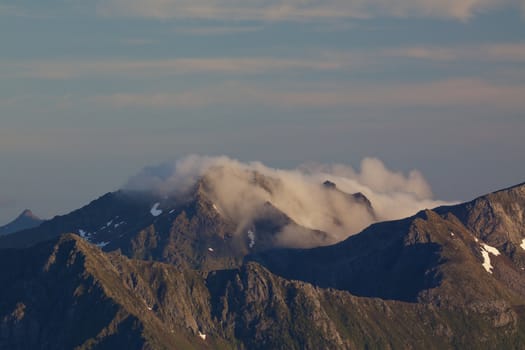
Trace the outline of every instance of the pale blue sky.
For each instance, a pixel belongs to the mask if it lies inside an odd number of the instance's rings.
[[[260,160],[271,166],[291,168],[308,161],[345,163],[357,167],[364,156],[380,157],[391,168],[402,171],[418,168],[426,177],[438,199],[461,200],[525,180],[525,40],[524,1],[505,0],[396,0],[314,0],[307,2],[295,0],[192,0],[0,1],[0,223],[5,222],[27,206],[43,217],[68,212],[107,192],[118,188],[143,167],[195,153],[210,155],[224,154],[243,160]]]

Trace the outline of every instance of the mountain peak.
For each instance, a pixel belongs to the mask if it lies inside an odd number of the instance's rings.
[[[20,218],[24,218],[22,217],[34,219],[35,220],[42,221],[42,219],[41,219],[32,212],[32,210],[28,209],[24,209],[22,213],[17,217]]]
[[[337,188],[336,184],[328,180],[327,180],[323,182],[323,186],[330,189],[335,189]]]
[[[36,227],[44,221],[38,217],[29,209],[25,209],[22,213],[18,215],[16,219],[5,225],[0,227],[0,236],[10,234],[27,229]]]
[[[371,217],[376,218],[375,212],[373,206],[371,202],[363,193],[359,192],[353,193],[354,194],[349,194],[345,192],[340,190],[335,183],[329,180],[325,180],[322,184],[324,188],[330,191],[335,191],[340,193],[348,197],[354,202],[364,206],[368,211],[370,213]]]

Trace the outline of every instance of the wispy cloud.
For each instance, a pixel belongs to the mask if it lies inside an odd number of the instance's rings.
[[[245,33],[250,33],[259,31],[263,28],[262,26],[248,25],[238,25],[234,26],[230,25],[226,25],[224,26],[220,25],[212,26],[209,25],[205,26],[190,26],[178,27],[175,32],[179,33],[192,35],[199,36],[214,36],[234,34]]]
[[[481,13],[500,8],[510,8],[521,9],[525,13],[525,0],[308,0],[252,0],[248,1],[234,0],[95,0],[94,4],[98,15],[106,17],[127,17],[161,19],[174,19],[187,18],[191,19],[281,21],[303,21],[320,20],[340,18],[407,17],[456,19],[464,21]],[[8,5],[0,3],[0,15],[32,17],[52,14],[56,15],[61,12],[70,10],[86,14],[93,11],[93,5],[76,0],[64,2],[59,0],[50,2],[52,9],[43,11],[43,7],[30,2],[14,2]]]
[[[0,76],[9,77],[23,77],[47,79],[69,79],[73,78],[114,75],[133,76],[165,76],[183,74],[205,74],[209,73],[246,74],[257,74],[270,71],[293,70],[333,70],[340,69],[346,62],[317,59],[274,58],[270,57],[238,58],[187,58],[160,60],[127,61],[123,60],[63,61],[0,62]]]
[[[456,46],[434,46],[426,45],[405,47],[379,48],[355,51],[328,51],[319,50],[308,57],[215,57],[208,58],[190,57],[186,58],[139,60],[108,59],[83,60],[41,60],[21,62],[0,61],[0,77],[14,77],[48,79],[70,79],[88,77],[112,76],[135,77],[150,77],[189,74],[239,74],[246,75],[273,72],[305,70],[303,71],[348,71],[355,68],[362,71],[368,66],[380,67],[395,64],[392,59],[411,59],[431,62],[490,63],[525,63],[525,43],[489,43],[485,44]],[[125,41],[126,45],[149,45],[151,41],[140,39]],[[197,33],[206,34],[196,27]]]
[[[297,87],[284,90],[261,86],[238,83],[230,83],[177,93],[124,93],[95,97],[97,102],[120,108],[133,107],[160,108],[198,108],[219,105],[262,105],[295,108],[365,107],[381,107],[396,108],[419,107],[477,107],[482,106],[517,110],[525,108],[525,86],[496,84],[478,79],[451,79],[440,81],[421,83],[373,84],[358,86],[325,85],[306,89]]]
[[[180,18],[191,18],[251,20],[304,20],[330,18],[354,18],[375,17],[379,16],[453,18],[461,20],[466,20],[480,12],[507,6],[518,7],[523,4],[523,0],[380,0],[312,0],[308,1],[296,0],[253,0],[249,1],[233,0],[152,0],[148,1],[136,0],[98,0],[97,5],[97,10],[100,15],[110,16],[144,17],[161,19]]]
[[[121,40],[120,43],[127,46],[144,46],[156,44],[160,43],[158,41],[153,39],[137,38],[126,38],[128,39]]]
[[[457,47],[422,46],[403,48],[389,49],[384,52],[385,55],[424,60],[443,61],[457,61],[480,62],[494,62],[517,63],[525,63],[525,42],[523,43],[505,43],[477,45],[465,45]]]

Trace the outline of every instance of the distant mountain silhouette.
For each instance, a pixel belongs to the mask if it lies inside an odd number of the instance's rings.
[[[0,235],[5,235],[32,228],[36,227],[41,224],[43,220],[33,214],[31,210],[26,209],[15,219],[9,223],[5,225],[0,227]]]

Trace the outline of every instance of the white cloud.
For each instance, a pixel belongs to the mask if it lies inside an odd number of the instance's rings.
[[[296,20],[375,17],[380,16],[452,18],[466,20],[478,13],[505,6],[519,7],[523,2],[522,0],[312,0],[308,1],[300,0],[173,0],[98,0],[97,5],[97,12],[104,16],[116,16],[143,17],[163,19],[178,18],[195,18],[241,20]]]
[[[205,176],[209,194],[221,213],[235,220],[238,224],[238,233],[246,232],[246,228],[257,218],[265,214],[265,203],[270,203],[283,212],[296,223],[306,228],[321,230],[329,234],[328,238],[315,236],[292,225],[284,228],[279,237],[280,243],[287,246],[314,246],[334,243],[358,232],[376,220],[395,219],[411,215],[424,208],[430,208],[444,204],[444,202],[433,200],[430,187],[420,172],[413,170],[407,175],[387,169],[380,160],[373,158],[366,158],[362,161],[360,170],[356,171],[345,165],[311,167],[292,170],[270,168],[259,162],[243,163],[227,157],[212,157],[190,156],[177,161],[174,165],[148,169],[130,180],[127,189],[151,190],[163,194],[183,193],[199,179]],[[371,200],[377,217],[373,216],[366,208],[358,204],[342,192],[328,190],[321,185],[326,180],[331,180],[343,191],[349,194],[361,192]]]

